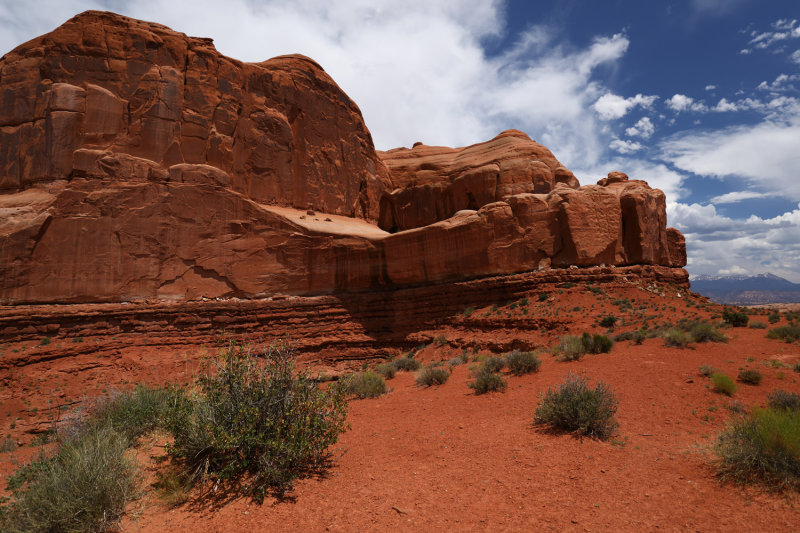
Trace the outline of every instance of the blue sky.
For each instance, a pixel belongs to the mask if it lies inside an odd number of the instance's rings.
[[[415,141],[457,147],[489,139],[504,129],[518,128],[545,145],[587,185],[618,169],[666,191],[669,223],[686,233],[690,274],[774,273],[800,283],[800,3],[795,0],[555,1],[308,0],[284,1],[226,0],[161,1],[151,0],[0,0],[0,53],[52,29],[83,9],[104,9],[162,23],[187,34],[213,38],[220,52],[249,62],[287,53],[303,53],[316,59],[360,106],[378,149],[412,145]]]

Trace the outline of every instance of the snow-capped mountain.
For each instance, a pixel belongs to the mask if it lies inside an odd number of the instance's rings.
[[[770,273],[764,273],[757,275],[707,276],[703,275],[690,278],[692,290],[706,296],[715,302],[740,305],[774,303],[800,303],[800,285]]]

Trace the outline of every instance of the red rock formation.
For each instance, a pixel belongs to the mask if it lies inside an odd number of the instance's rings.
[[[269,296],[277,293],[306,294],[432,283],[558,267],[602,265],[685,265],[685,245],[679,232],[666,228],[664,193],[616,172],[596,185],[580,187],[577,180],[548,150],[517,131],[504,132],[491,141],[459,149],[423,146],[377,154],[358,109],[314,61],[294,55],[255,64],[241,63],[218,54],[207,39],[190,38],[161,26],[106,13],[86,12],[47,35],[24,44],[0,60],[0,302],[74,302]]]

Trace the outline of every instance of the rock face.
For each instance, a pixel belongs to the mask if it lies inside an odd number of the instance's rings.
[[[455,149],[423,145],[377,153],[358,109],[316,62],[300,56],[279,57],[257,64],[242,63],[218,54],[209,40],[188,37],[161,26],[108,13],[84,12],[51,33],[24,44],[0,59],[0,302],[90,302],[156,298],[174,300],[235,296],[249,298],[277,294],[316,294],[447,281],[557,267],[603,265],[658,265],[681,268],[686,262],[684,236],[666,225],[664,193],[615,171],[596,185],[580,187],[577,179],[548,150],[515,129],[487,142]]]

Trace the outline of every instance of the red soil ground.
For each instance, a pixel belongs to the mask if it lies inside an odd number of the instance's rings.
[[[731,530],[796,531],[800,520],[800,502],[796,493],[778,494],[762,488],[723,484],[714,475],[712,442],[733,415],[729,408],[735,401],[747,407],[766,404],[766,395],[777,388],[800,393],[800,376],[791,367],[800,360],[800,347],[765,338],[766,329],[730,328],[728,344],[696,344],[687,349],[667,348],[659,337],[637,345],[627,341],[617,343],[609,354],[588,355],[578,362],[560,362],[545,352],[540,372],[521,377],[507,376],[507,392],[475,396],[469,387],[469,365],[457,366],[447,384],[429,389],[416,386],[413,373],[400,372],[389,384],[392,391],[377,399],[351,401],[348,419],[350,428],[332,450],[338,459],[324,478],[298,481],[289,501],[266,500],[261,506],[246,498],[211,503],[190,493],[188,502],[171,509],[148,487],[144,496],[132,504],[122,526],[124,531],[460,531]],[[191,378],[200,352],[211,353],[216,347],[171,349],[116,346],[98,359],[96,349],[75,349],[79,344],[56,339],[46,346],[31,341],[0,346],[6,366],[0,367],[0,431],[22,446],[0,454],[0,481],[37,451],[28,445],[55,415],[55,406],[139,382],[185,381]],[[482,354],[499,353],[517,344],[550,347],[565,333],[603,332],[596,322],[607,313],[623,318],[615,333],[640,327],[645,319],[651,327],[685,318],[717,316],[720,308],[677,288],[618,284],[604,287],[547,288],[547,299],[539,302],[539,293],[530,293],[527,302],[483,308],[453,317],[446,325],[417,333],[411,340],[429,345],[416,356],[427,361],[448,360],[474,344]],[[609,384],[619,399],[619,435],[607,443],[552,433],[531,425],[540,394],[572,372]],[[765,377],[759,386],[740,384],[733,398],[714,393],[697,368],[706,363],[734,377],[741,368],[759,369]],[[163,441],[157,436],[144,439],[138,455],[151,479]],[[23,354],[50,350],[76,350],[70,357],[40,358],[25,366],[12,363]],[[87,342],[105,348],[118,340],[97,338]],[[633,308],[621,309],[619,300],[628,300]],[[322,367],[327,371],[342,372],[343,367]],[[750,318],[767,323],[766,314]]]

